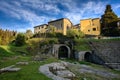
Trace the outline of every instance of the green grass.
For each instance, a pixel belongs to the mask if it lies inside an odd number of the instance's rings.
[[[27,65],[22,66],[24,65],[16,65],[15,67],[21,68],[21,70],[17,72],[7,72],[0,74],[0,80],[53,80],[49,78],[44,75],[38,71],[39,67],[42,65],[56,61],[58,61],[57,59],[53,58],[48,59],[42,62],[40,62],[36,61],[32,62],[32,56],[28,55],[25,56],[21,54],[25,53],[26,55],[27,53],[26,48],[28,45],[29,44],[20,47],[16,47],[16,46],[9,44],[11,45],[1,46],[0,47],[0,69],[6,67],[13,65],[14,65],[18,62],[22,61],[26,61],[30,63]]]
[[[0,61],[0,68],[6,67],[12,65],[17,63],[15,62],[24,61],[29,61],[30,59],[30,57],[24,56],[10,56],[12,57],[8,56],[10,57],[3,57]]]
[[[6,56],[10,54],[12,54],[4,49],[5,48],[0,47],[0,56]]]
[[[58,61],[57,59],[53,58],[48,59],[41,62],[36,61],[32,62],[32,59],[30,55],[23,56],[22,54],[24,53],[26,54],[30,54],[26,51],[26,47],[31,46],[33,46],[37,44],[37,42],[41,39],[35,39],[37,38],[29,40],[27,44],[23,46],[19,47],[17,47],[13,45],[4,46],[0,46],[0,68],[6,67],[12,65],[13,65],[20,61],[27,61],[30,63],[27,65],[23,65],[25,66],[20,65],[16,65],[16,67],[20,67],[21,69],[20,71],[16,72],[8,72],[1,74],[0,75],[0,80],[51,80],[51,79],[47,77],[38,71],[39,67],[42,65],[49,63]],[[87,40],[89,39],[80,39],[76,40],[75,50],[79,51],[90,50],[90,48],[88,44],[85,43],[90,40],[91,41],[99,41],[97,42],[106,41],[119,41],[119,39],[105,40],[101,40],[91,39]],[[83,78],[86,78],[88,80],[106,80],[106,78],[101,77],[94,74],[81,74],[77,74],[76,72],[77,76],[76,80],[83,80]],[[120,71],[112,70],[99,65],[93,64],[88,62],[82,61],[77,63],[82,64],[83,64],[93,67],[97,69],[100,69],[107,70],[114,73],[120,74]],[[75,60],[69,59],[64,60],[70,62],[71,62],[76,64],[77,61]],[[115,80],[120,80],[118,79],[112,79]]]
[[[85,39],[77,39],[76,38],[75,43],[74,49],[78,51],[89,51],[91,49],[89,45],[87,44],[87,40]]]
[[[107,42],[112,41],[120,41],[120,38],[116,38],[112,39],[86,39],[87,41],[100,42],[104,42],[109,41]]]
[[[47,77],[41,73],[40,73],[38,69],[39,69],[40,66],[45,64],[53,62],[58,61],[58,60],[54,58],[50,58],[46,60],[42,61],[44,62],[35,61],[31,61],[30,57],[24,57],[22,56],[18,58],[13,60],[14,59],[10,60],[7,60],[2,62],[0,67],[7,66],[5,65],[9,66],[15,64],[16,62],[23,61],[27,61],[30,63],[27,65],[17,65],[16,67],[22,68],[21,69],[21,70],[17,72],[7,72],[3,74],[0,74],[0,80],[53,80]]]

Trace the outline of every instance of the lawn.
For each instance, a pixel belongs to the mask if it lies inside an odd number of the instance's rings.
[[[4,67],[5,67],[16,64],[16,63],[22,61],[26,61],[30,63],[27,65],[16,65],[15,67],[21,68],[21,70],[17,72],[7,72],[0,74],[0,80],[53,80],[40,73],[38,69],[39,69],[40,66],[45,64],[53,62],[57,62],[58,60],[54,58],[49,58],[45,60],[40,62],[41,61],[33,61],[32,59],[32,55],[26,51],[26,47],[28,47],[28,45],[23,46],[19,47],[16,47],[12,45],[7,45],[9,46],[0,46],[0,69]],[[90,50],[90,48],[88,44],[87,43],[88,39],[78,39],[80,40],[76,40],[75,50],[82,51],[86,50]],[[78,74],[76,73],[78,77],[78,79],[76,80],[84,80],[85,77],[88,80],[101,80],[101,79],[105,80],[107,79],[100,77],[102,76],[98,76],[93,74]],[[107,70],[106,69],[111,72],[114,73],[120,74],[120,71],[110,70],[112,69],[105,68],[102,66],[94,64],[87,62],[82,61],[77,63],[82,64],[88,65],[97,69],[103,69]],[[28,44],[32,46],[36,44],[40,39],[36,39],[34,40],[30,39],[32,40],[27,43]],[[116,41],[116,39],[114,40],[115,39],[109,40],[98,40],[94,39],[89,41],[99,41],[97,42],[106,41]],[[78,61],[69,59],[64,61],[72,62],[76,64],[76,62]],[[117,79],[111,79],[114,80],[119,80]],[[27,55],[22,55],[25,54]]]
[[[75,39],[75,44],[74,49],[77,51],[87,51],[91,50],[90,46],[88,44],[86,39]]]
[[[40,73],[38,69],[39,69],[40,66],[45,64],[58,61],[58,60],[54,58],[50,58],[40,62],[41,61],[33,61],[32,56],[28,54],[24,55],[21,54],[27,53],[26,50],[27,45],[19,47],[16,47],[12,45],[7,45],[9,46],[0,46],[0,69],[6,67],[13,65],[16,67],[21,68],[21,70],[17,72],[7,72],[0,74],[0,80],[51,80],[51,79],[47,77],[41,73]],[[19,61],[26,61],[30,63],[28,65],[14,65],[17,63],[17,62],[21,62]],[[20,53],[20,52],[24,52],[25,53]]]
[[[27,65],[16,65],[15,67],[21,68],[21,70],[17,72],[7,72],[0,74],[0,80],[51,80],[51,79],[47,77],[41,73],[40,73],[38,69],[39,69],[40,66],[45,64],[57,61],[57,60],[53,58],[47,59],[43,61],[39,62],[41,61],[32,61],[31,58],[26,56],[27,57],[20,56],[16,59],[14,58],[8,59],[10,60],[5,60],[0,63],[0,68],[4,68],[3,67],[12,65],[16,64],[16,62],[22,61],[26,61],[30,63]]]

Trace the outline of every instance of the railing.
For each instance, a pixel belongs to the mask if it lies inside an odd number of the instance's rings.
[[[116,37],[101,37],[101,39],[120,39],[120,36]]]

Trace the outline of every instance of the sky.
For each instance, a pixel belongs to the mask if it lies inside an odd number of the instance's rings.
[[[107,4],[109,4],[111,5],[114,12],[120,17],[120,0],[0,0],[0,28],[5,29],[14,30],[20,32],[24,32],[29,29],[32,29],[30,30],[34,31],[34,28],[32,27],[43,24],[47,24],[49,21],[58,19],[63,18],[67,18],[71,20],[74,25],[80,23],[81,18],[82,19],[95,18],[101,18],[101,15],[103,15]]]

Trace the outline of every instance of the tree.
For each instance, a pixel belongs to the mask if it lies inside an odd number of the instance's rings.
[[[111,6],[112,5],[107,5],[104,13],[101,17],[101,34],[105,36],[115,36],[119,35],[118,28],[117,29],[117,24],[118,18],[116,14],[112,11]]]
[[[27,39],[31,38],[33,35],[32,31],[30,30],[26,30],[26,31],[25,35]]]
[[[19,33],[16,38],[15,43],[16,46],[23,46],[25,43],[25,35],[23,33]]]
[[[13,31],[5,30],[0,29],[0,45],[6,45],[10,43],[15,37],[16,31],[13,35]]]
[[[84,33],[76,29],[69,29],[67,32],[67,36],[73,38],[79,38],[77,39],[82,38],[85,36]]]

